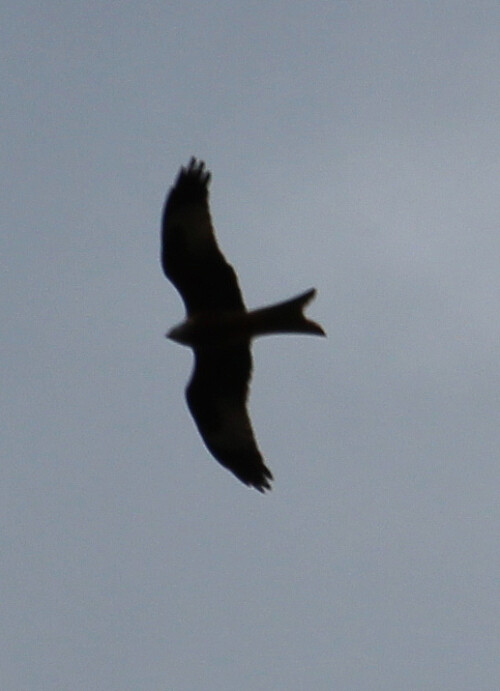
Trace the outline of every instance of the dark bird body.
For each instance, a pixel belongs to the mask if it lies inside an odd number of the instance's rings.
[[[256,443],[246,405],[252,366],[250,347],[251,339],[257,336],[276,333],[304,333],[324,335],[324,331],[319,325],[305,317],[302,310],[315,294],[314,289],[292,299],[272,306],[250,311],[246,310],[234,269],[226,261],[217,244],[211,221],[208,203],[208,187],[210,176],[202,163],[193,158],[186,168],[182,168],[165,204],[162,233],[162,263],[165,274],[177,288],[185,304],[188,319],[168,333],[168,338],[194,349],[195,367],[186,391],[187,403],[205,444],[217,460],[246,484],[264,492],[274,477],[266,466]]]

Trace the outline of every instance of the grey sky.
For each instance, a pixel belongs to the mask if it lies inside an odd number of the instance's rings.
[[[500,687],[498,458],[500,446],[500,169],[499,120],[500,5],[496,2],[121,2],[20,2],[4,2],[1,11],[2,153],[2,322],[4,378],[0,518],[1,688],[10,691],[147,691],[217,689],[495,691]],[[238,272],[248,306],[259,306],[315,286],[320,294],[308,312],[325,326],[328,340],[289,336],[257,342],[250,408],[258,441],[275,478],[274,491],[265,497],[244,487],[209,456],[186,409],[183,391],[191,369],[191,353],[163,339],[165,331],[184,316],[180,297],[164,278],[159,265],[159,224],[164,197],[178,170],[193,154],[205,160],[213,175],[211,205],[221,247]]]

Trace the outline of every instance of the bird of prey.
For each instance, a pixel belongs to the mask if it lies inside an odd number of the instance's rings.
[[[321,326],[305,317],[302,310],[313,298],[316,291],[312,289],[290,300],[249,312],[245,307],[235,271],[225,259],[216,241],[208,204],[208,188],[210,176],[203,162],[192,158],[187,166],[182,168],[166,199],[162,225],[162,264],[164,272],[180,293],[186,308],[186,320],[167,333],[168,338],[193,349],[195,360],[194,370],[186,390],[186,398],[190,412],[207,447],[214,457],[244,483],[262,492],[271,488],[272,473],[266,466],[255,439],[246,405],[252,366],[250,346],[252,338],[262,335],[280,333],[300,333],[326,335]]]

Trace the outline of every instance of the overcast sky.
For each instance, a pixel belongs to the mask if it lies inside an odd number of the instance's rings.
[[[500,159],[499,122],[500,6],[498,2],[200,1],[107,2],[3,0],[1,11],[2,157],[1,201],[3,424],[0,493],[0,687],[6,691],[197,691],[201,690],[494,691],[500,688],[499,499],[500,405]],[[255,371],[249,404],[258,442],[276,481],[265,497],[241,484],[208,454],[188,413],[183,391],[191,370],[191,353],[163,337],[183,316],[182,300],[160,271],[159,228],[164,196],[190,155],[201,157],[212,172],[211,207],[220,245],[237,270],[248,306],[261,306],[316,286],[319,295],[308,312],[326,328],[328,339],[293,336],[263,339],[254,346]]]

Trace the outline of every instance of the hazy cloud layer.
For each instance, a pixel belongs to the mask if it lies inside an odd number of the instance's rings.
[[[211,3],[13,3],[2,10],[2,206],[3,460],[0,486],[2,615],[1,688],[13,690],[287,689],[496,691],[500,685],[498,460],[500,443],[500,284],[499,7],[497,3],[274,2],[237,4],[217,0]],[[182,303],[159,266],[159,225],[163,199],[179,168],[193,154],[203,158],[212,172],[212,210],[221,246],[238,271],[248,305],[258,306],[315,286],[320,294],[310,311],[328,330],[327,341],[293,337],[257,342],[251,407],[257,438],[277,481],[266,498],[242,486],[208,455],[190,419],[182,393],[191,368],[191,354],[164,339],[164,331],[183,317]]]

